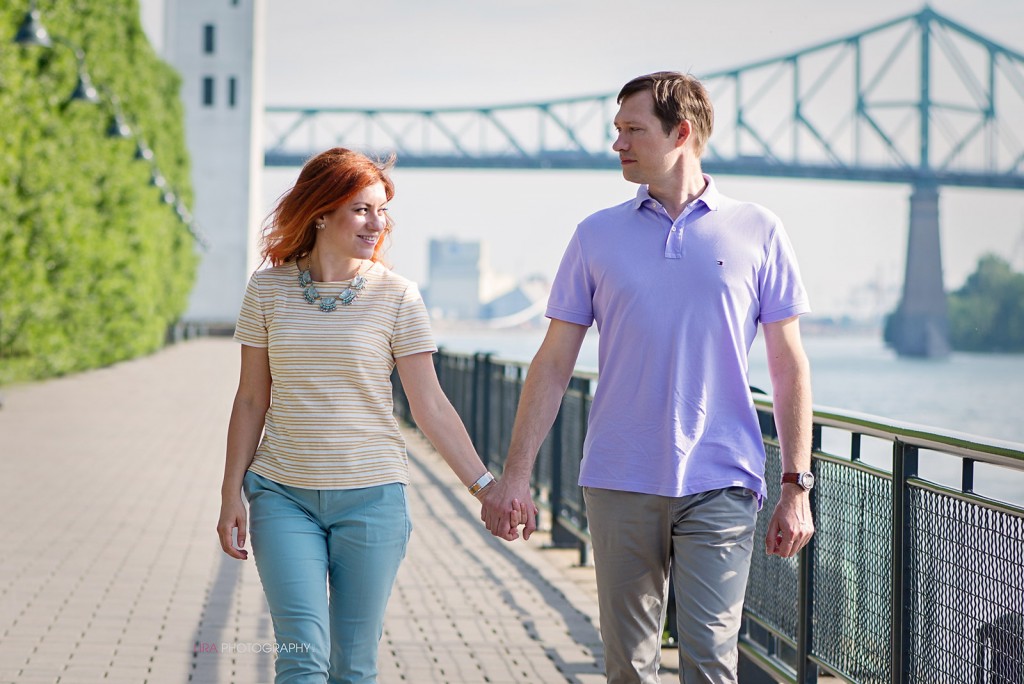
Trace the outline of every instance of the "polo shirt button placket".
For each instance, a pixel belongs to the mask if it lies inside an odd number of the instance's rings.
[[[666,245],[665,258],[680,259],[682,255],[682,248],[681,244],[684,230],[680,220],[680,224],[673,223],[671,227]]]

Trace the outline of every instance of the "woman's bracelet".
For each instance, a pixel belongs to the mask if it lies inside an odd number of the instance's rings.
[[[469,493],[475,496],[486,487],[495,481],[494,476],[487,470],[481,477],[468,487]]]

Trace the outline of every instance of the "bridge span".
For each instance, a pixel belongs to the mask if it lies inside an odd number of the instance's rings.
[[[1014,128],[1024,117],[1024,56],[927,7],[919,12],[780,56],[701,76],[716,105],[716,129],[704,157],[704,169],[715,174],[906,184],[911,186],[907,256],[902,299],[887,328],[887,340],[904,356],[940,356],[948,353],[948,327],[939,235],[939,197],[943,186],[1024,190],[1024,136]],[[400,166],[412,168],[533,169],[618,169],[617,157],[611,151],[616,94],[610,93],[541,102],[458,108],[267,107],[265,166],[297,166],[320,149],[340,144],[380,156],[396,153]]]

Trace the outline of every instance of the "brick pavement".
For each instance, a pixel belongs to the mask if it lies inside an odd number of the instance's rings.
[[[220,552],[215,533],[225,430],[238,371],[238,346],[226,339],[203,339],[173,346],[153,356],[78,375],[6,389],[0,429],[0,684],[129,682],[142,683],[248,683],[273,681],[272,630],[254,563],[231,560]],[[542,538],[508,544],[492,538],[477,520],[474,502],[424,441],[409,433],[413,482],[409,495],[415,530],[391,600],[381,648],[381,682],[599,683],[601,654],[591,570],[571,567],[563,552],[544,549]]]

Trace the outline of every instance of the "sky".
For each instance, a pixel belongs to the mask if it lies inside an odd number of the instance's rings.
[[[785,54],[919,11],[924,4],[908,0],[866,0],[850,3],[804,0],[687,2],[659,0],[631,3],[602,0],[517,0],[510,2],[455,0],[376,0],[370,4],[332,0],[267,0],[265,86],[267,104],[419,107],[505,104],[613,92],[635,75],[663,69],[708,73]],[[426,245],[433,236],[485,241],[494,269],[520,277],[535,273],[551,278],[574,227],[586,214],[632,197],[636,190],[615,171],[582,172],[402,170],[400,158],[394,176],[398,193],[390,208],[397,225],[389,257],[396,271],[427,285]],[[905,257],[910,187],[724,176],[716,180],[724,194],[761,203],[780,215],[793,241],[817,315],[868,315],[885,309],[898,297]],[[960,286],[982,253],[992,251],[1024,261],[1024,191],[943,189],[940,207],[944,273],[947,290]],[[931,7],[991,39],[1024,53],[1024,3],[1019,0],[934,1]],[[293,180],[298,170],[268,169],[263,176],[266,210]],[[143,0],[143,18],[148,27],[157,23],[163,0]]]

